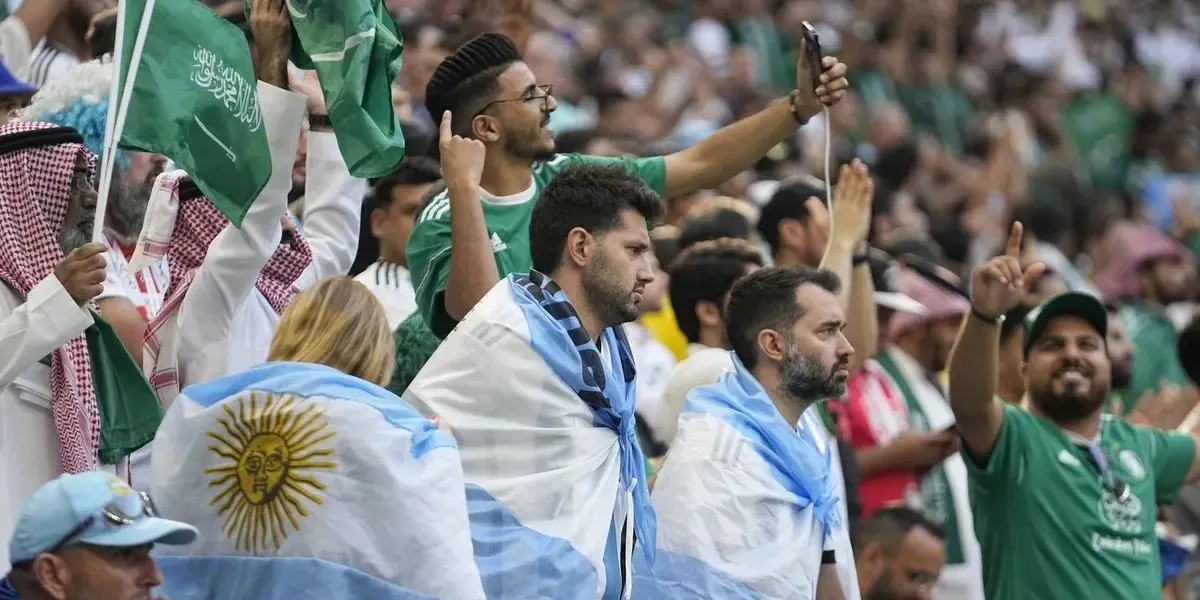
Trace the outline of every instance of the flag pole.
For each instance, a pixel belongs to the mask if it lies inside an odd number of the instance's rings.
[[[92,242],[99,242],[103,233],[109,193],[116,159],[116,151],[125,121],[156,0],[147,0],[141,16],[134,46],[130,57],[128,73],[124,76],[124,85],[119,96],[117,94],[121,79],[120,75],[121,57],[125,33],[124,28],[126,0],[119,0],[116,31],[116,41],[113,54],[114,71],[110,91],[108,111],[106,118],[106,134],[104,144],[104,157],[100,177],[95,218],[93,225]]]

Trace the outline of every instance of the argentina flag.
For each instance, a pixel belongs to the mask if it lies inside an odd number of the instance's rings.
[[[452,331],[407,389],[404,399],[448,425],[456,439],[462,461],[477,563],[488,600],[613,600],[640,596],[632,587],[632,554],[652,557],[654,534],[654,510],[649,504],[643,461],[634,430],[634,368],[632,354],[620,326],[604,328],[598,345],[584,329],[566,294],[548,277],[535,271],[502,279]]]
[[[382,388],[323,365],[275,361],[207,383],[186,387],[167,412],[153,447],[152,493],[162,515],[195,525],[201,535],[191,546],[165,549],[156,557],[167,581],[162,591],[173,600],[226,599],[292,600],[369,599],[483,599],[480,577],[473,560],[461,466],[454,442],[396,396]]]
[[[652,572],[644,562],[635,562],[635,583],[639,600],[812,600],[816,598],[817,584],[826,551],[833,547],[830,535],[837,522],[837,503],[828,480],[830,455],[805,428],[814,424],[803,419],[801,429],[787,423],[759,383],[734,356],[735,371],[725,373],[716,384],[694,388],[688,395],[675,438],[658,478],[651,498],[658,517],[657,550]]]

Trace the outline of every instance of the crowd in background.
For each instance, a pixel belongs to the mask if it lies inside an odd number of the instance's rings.
[[[409,237],[451,183],[441,116],[427,109],[437,66],[477,33],[497,27],[512,38],[544,92],[556,152],[633,159],[666,155],[693,147],[722,128],[764,110],[796,87],[805,21],[815,25],[823,52],[846,64],[850,88],[842,100],[797,128],[749,168],[707,189],[665,198],[665,211],[650,232],[654,281],[644,287],[636,320],[624,326],[637,366],[637,434],[652,475],[668,455],[685,396],[730,362],[722,310],[735,281],[754,269],[773,265],[817,267],[839,234],[825,196],[854,195],[835,174],[870,173],[871,185],[852,183],[870,206],[864,239],[855,245],[854,268],[868,264],[878,320],[862,333],[870,341],[853,360],[846,398],[821,407],[820,418],[840,448],[838,476],[863,599],[922,597],[883,587],[879,556],[916,570],[930,544],[944,544],[941,598],[983,599],[978,540],[962,531],[971,522],[953,422],[922,408],[926,397],[943,398],[950,352],[970,305],[972,272],[1005,249],[1014,220],[1024,224],[1019,263],[1046,265],[1019,306],[1001,323],[996,396],[1013,405],[1027,404],[1022,372],[1026,317],[1043,301],[1068,291],[1095,294],[1109,310],[1107,352],[1113,367],[1107,414],[1166,429],[1195,430],[1200,398],[1188,347],[1200,286],[1195,267],[1200,256],[1200,5],[1188,0],[444,0],[385,0],[404,39],[403,63],[391,93],[408,152],[395,172],[371,181],[362,196],[357,254],[348,272],[377,294],[394,334],[395,366],[368,378],[403,396],[447,334],[429,323]],[[22,16],[24,40],[12,37],[12,19],[0,25],[0,56],[29,65],[13,77],[0,73],[0,124],[19,117],[35,91],[111,50],[116,11],[104,0],[7,0],[0,13]],[[310,184],[309,125],[305,123],[291,174],[288,208],[299,232],[323,233],[321,197]],[[1188,488],[1156,517],[1160,538],[1190,553],[1200,530],[1200,492]],[[1200,598],[1200,581],[1180,562],[1163,575],[1163,599]],[[138,277],[139,294],[159,300],[138,306],[148,320],[159,308],[172,275]],[[249,31],[242,2],[204,1],[219,13]],[[121,243],[110,244],[109,255],[135,243],[140,222]],[[141,165],[147,187],[163,164]],[[905,537],[916,528],[936,533],[937,541]]]

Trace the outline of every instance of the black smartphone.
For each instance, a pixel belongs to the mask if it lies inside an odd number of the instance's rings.
[[[815,28],[808,21],[802,22],[804,33],[803,37],[805,50],[812,78],[813,90],[821,86],[820,76],[823,71],[821,62],[822,56],[818,34]]]

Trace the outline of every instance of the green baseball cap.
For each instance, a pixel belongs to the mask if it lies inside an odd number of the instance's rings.
[[[1029,312],[1025,319],[1026,334],[1023,352],[1027,357],[1033,345],[1041,336],[1052,319],[1062,316],[1076,316],[1083,319],[1095,328],[1102,338],[1107,336],[1108,316],[1107,310],[1097,297],[1083,292],[1067,292],[1048,299]]]

